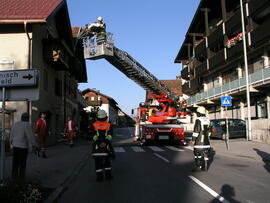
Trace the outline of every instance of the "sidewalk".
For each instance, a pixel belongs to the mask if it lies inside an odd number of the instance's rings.
[[[228,156],[231,156],[241,158],[245,158],[250,159],[270,162],[270,145],[268,144],[258,142],[254,141],[247,141],[244,139],[233,139],[229,141],[229,150],[227,150],[226,143],[222,140],[211,140],[211,145],[217,154]]]
[[[60,192],[59,189],[60,188],[64,189],[66,183],[70,181],[69,178],[74,178],[74,174],[78,173],[81,168],[83,167],[90,155],[91,146],[88,142],[82,139],[83,140],[75,140],[74,147],[70,148],[67,144],[61,143],[55,146],[49,147],[46,152],[48,158],[45,159],[37,157],[36,155],[32,153],[28,155],[27,163],[26,176],[26,180],[34,180],[38,181],[45,187],[54,189]],[[5,164],[5,177],[10,178],[11,176],[12,158],[13,157],[7,154]]]

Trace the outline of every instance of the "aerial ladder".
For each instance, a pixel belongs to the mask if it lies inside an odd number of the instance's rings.
[[[155,99],[163,105],[164,112],[168,105],[170,106],[174,106],[175,110],[179,108],[179,97],[172,92],[167,86],[162,83],[136,60],[126,52],[114,46],[113,34],[107,32],[105,38],[99,39],[96,34],[89,33],[85,33],[81,27],[77,39],[81,40],[84,48],[84,58],[87,60],[93,60],[104,59],[106,60],[129,78],[135,82],[147,91],[151,92],[154,99]],[[142,137],[143,131],[143,127],[147,127],[149,130],[150,123],[161,124],[159,123],[165,124],[169,124],[168,119],[169,117],[176,120],[176,115],[171,115],[163,114],[164,116],[161,115],[157,116],[152,116],[148,118],[148,122],[141,122],[141,115],[137,116],[136,126],[135,131],[135,137],[137,138]],[[183,130],[178,130],[177,132],[182,135],[180,140],[183,140]],[[167,125],[171,132],[175,126],[170,125],[170,126]],[[151,125],[154,126],[154,131],[158,130],[157,128],[161,126]],[[140,111],[140,106],[137,110]],[[166,127],[165,125],[161,127]]]

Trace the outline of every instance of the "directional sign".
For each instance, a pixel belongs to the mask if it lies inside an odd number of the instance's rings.
[[[5,87],[22,86],[35,86],[37,83],[37,70],[29,69],[31,70],[25,69],[23,70],[16,70],[0,71],[0,87]]]
[[[232,106],[232,101],[231,96],[222,96],[221,99],[221,106]]]

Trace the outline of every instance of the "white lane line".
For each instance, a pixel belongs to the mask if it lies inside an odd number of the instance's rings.
[[[150,149],[154,151],[159,152],[164,151],[164,150],[156,146],[149,146]]]
[[[187,146],[183,148],[188,149],[193,151],[193,147],[191,146]]]
[[[173,151],[185,151],[182,149],[180,149],[176,147],[172,146],[164,146],[167,148]]]
[[[162,156],[156,153],[153,154],[158,157],[164,161],[168,163],[170,163],[170,161]]]
[[[191,179],[200,186],[214,197],[220,201],[220,202],[225,203],[231,203],[225,199],[225,198],[221,196],[213,190],[206,185],[196,178],[192,176],[189,176],[190,180]]]
[[[132,151],[139,152],[145,152],[141,147],[135,146],[130,147],[134,150]]]
[[[117,152],[125,152],[125,149],[122,147],[114,147],[114,151]]]

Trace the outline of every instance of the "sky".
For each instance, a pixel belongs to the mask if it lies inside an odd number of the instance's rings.
[[[181,68],[181,64],[175,64],[174,61],[185,37],[187,31],[200,1],[198,0],[102,0],[67,0],[71,24],[73,26],[83,26],[88,23],[95,22],[100,15],[107,26],[106,31],[114,34],[115,46],[120,49],[127,52],[148,70],[160,80],[167,80],[174,79],[180,75]],[[79,89],[83,90],[87,88],[95,88],[102,93],[114,98],[118,105],[125,113],[130,114],[132,108],[137,108],[139,103],[145,101],[145,97],[146,93],[144,89],[128,78],[121,72],[104,59],[101,59],[92,61],[86,60],[87,69],[88,83],[79,83]]]

